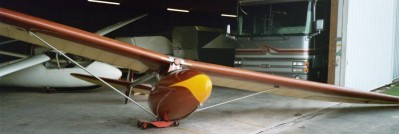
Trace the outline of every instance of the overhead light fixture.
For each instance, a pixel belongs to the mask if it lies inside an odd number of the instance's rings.
[[[102,3],[105,4],[120,5],[120,3],[116,2],[105,1],[99,0],[88,0],[88,2]]]
[[[225,14],[221,14],[221,16],[226,17],[237,17],[237,15]]]
[[[189,12],[189,10],[178,9],[172,8],[167,8],[168,11],[183,12]]]

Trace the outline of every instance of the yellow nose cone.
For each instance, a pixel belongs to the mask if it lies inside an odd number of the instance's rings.
[[[186,88],[190,90],[194,97],[201,103],[205,102],[209,97],[211,95],[212,87],[212,83],[209,77],[206,75],[202,73],[200,73],[190,78],[180,82],[174,84],[169,87],[180,86],[181,86]]]

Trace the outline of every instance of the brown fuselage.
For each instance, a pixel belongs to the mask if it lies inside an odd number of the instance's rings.
[[[174,121],[182,119],[188,116],[195,111],[198,106],[210,96],[211,92],[211,83],[209,78],[202,73],[198,71],[192,70],[184,70],[169,74],[161,79],[156,86],[154,90],[150,92],[149,99],[149,105],[153,113],[157,115],[161,121]],[[195,87],[199,87],[203,86],[205,87],[199,88],[191,88],[193,84]],[[197,77],[201,77],[199,82]]]

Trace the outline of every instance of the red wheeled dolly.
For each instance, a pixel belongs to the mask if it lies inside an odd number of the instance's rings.
[[[153,121],[139,120],[137,124],[138,127],[144,130],[145,129],[146,129],[150,127],[160,128],[164,128],[169,127],[173,125],[174,126],[179,126],[179,122],[177,121]]]

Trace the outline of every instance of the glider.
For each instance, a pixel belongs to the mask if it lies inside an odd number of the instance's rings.
[[[139,122],[140,127],[146,128],[150,124],[163,127],[173,124],[178,125],[177,121],[185,118],[197,110],[199,105],[205,102],[211,94],[212,86],[219,86],[251,91],[259,93],[265,93],[307,99],[338,102],[355,103],[394,104],[399,104],[399,97],[377,93],[361,91],[354,89],[314,82],[299,80],[268,74],[224,66],[182,59],[158,53],[153,51],[131,45],[88,32],[60,24],[35,17],[7,9],[0,8],[0,34],[7,37],[47,47],[53,47],[62,51],[70,53],[91,59],[134,70],[140,72],[147,73],[148,77],[159,76],[159,80],[155,86],[151,88],[148,101],[152,112],[149,112],[158,120],[153,122]],[[134,82],[126,85],[138,85]],[[168,125],[158,125],[163,123]]]

